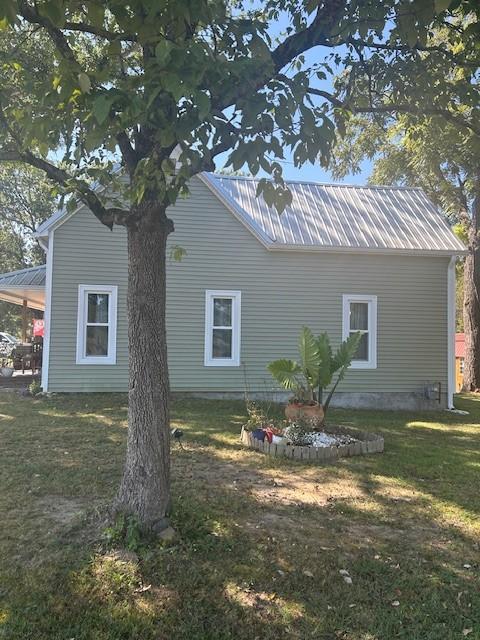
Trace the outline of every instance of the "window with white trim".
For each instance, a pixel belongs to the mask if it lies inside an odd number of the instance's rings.
[[[240,366],[240,338],[241,316],[241,291],[214,290],[206,290],[205,322],[205,347],[204,362],[205,366]]]
[[[343,294],[343,340],[347,339],[351,334],[358,332],[361,334],[359,346],[350,366],[357,369],[375,369],[377,366],[377,297],[373,295]]]
[[[110,365],[116,363],[116,336],[117,314],[117,285],[79,285],[78,296],[77,339],[76,364],[103,364]]]

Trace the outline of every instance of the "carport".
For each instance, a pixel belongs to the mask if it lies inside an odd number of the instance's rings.
[[[22,307],[22,341],[25,342],[27,333],[27,309],[31,309],[45,311],[45,297],[46,265],[42,265],[8,273],[0,274],[0,300],[2,300],[16,304]]]

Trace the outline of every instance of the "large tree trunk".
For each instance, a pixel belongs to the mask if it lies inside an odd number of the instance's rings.
[[[173,225],[166,217],[164,209],[150,205],[142,205],[142,211],[134,212],[136,223],[128,227],[128,287],[127,298],[129,361],[129,395],[127,451],[123,476],[115,506],[117,511],[135,516],[143,528],[160,531],[169,525],[167,518],[170,505],[170,439],[169,416],[169,380],[168,376],[165,311],[166,295],[166,241],[169,232],[173,230]]]
[[[474,391],[480,388],[480,244],[479,240],[480,220],[480,180],[477,180],[477,192],[472,209],[472,218],[469,230],[469,253],[466,258],[464,268],[464,308],[465,354],[463,390]]]

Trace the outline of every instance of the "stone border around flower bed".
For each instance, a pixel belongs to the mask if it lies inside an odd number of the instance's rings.
[[[365,432],[359,432],[342,427],[327,427],[322,430],[327,433],[350,436],[360,441],[347,445],[324,447],[302,446],[273,444],[266,441],[262,441],[252,437],[251,432],[242,427],[240,438],[242,444],[250,448],[275,457],[285,457],[298,460],[323,462],[336,459],[341,457],[345,457],[375,453],[380,453],[384,451],[384,438],[376,434]]]

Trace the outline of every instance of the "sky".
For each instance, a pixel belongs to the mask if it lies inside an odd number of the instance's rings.
[[[306,163],[300,168],[295,167],[292,158],[292,154],[285,149],[285,160],[275,160],[282,165],[284,178],[287,180],[299,180],[329,183],[356,184],[363,185],[367,182],[372,170],[372,161],[364,161],[361,166],[361,172],[355,175],[351,174],[346,176],[340,180],[334,180],[331,174],[323,169],[319,164]],[[316,47],[305,54],[305,67],[321,62],[332,53],[332,49],[326,49],[323,47]],[[288,20],[285,14],[281,14],[279,20],[268,30],[272,38],[279,37],[282,41],[284,38],[284,30],[288,25]],[[312,85],[327,91],[332,91],[332,85],[331,78],[323,81],[316,80]],[[229,154],[222,154],[217,160],[216,164],[217,170],[221,169]],[[342,53],[341,46],[334,51],[337,53]],[[258,1],[252,0],[252,6],[256,5]],[[243,168],[248,171],[248,166]]]

